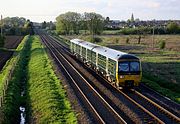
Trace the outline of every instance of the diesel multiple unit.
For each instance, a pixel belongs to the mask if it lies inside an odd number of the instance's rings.
[[[107,79],[114,85],[118,87],[131,87],[138,86],[140,82],[142,76],[142,72],[140,60],[139,58],[133,55],[122,52],[112,49],[98,45],[85,41],[78,39],[74,39],[70,40],[70,49],[73,54],[79,59],[85,63],[90,67],[96,71],[97,73],[102,75]]]

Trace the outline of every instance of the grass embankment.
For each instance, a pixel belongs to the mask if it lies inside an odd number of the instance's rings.
[[[75,115],[71,108],[70,102],[68,101],[66,97],[66,93],[62,86],[60,81],[59,80],[56,76],[53,70],[50,62],[43,46],[40,42],[39,37],[35,36],[31,37],[29,41],[32,45],[29,64],[28,65],[28,76],[27,95],[29,107],[29,114],[28,112],[30,124],[31,123],[58,123],[56,124],[65,123],[77,123],[77,120]]]
[[[172,51],[160,51],[153,54],[152,53],[150,54],[147,53],[143,55],[144,54],[139,55],[142,60],[143,72],[143,77],[142,82],[149,86],[160,93],[179,103],[180,103],[180,76],[179,78],[180,72],[180,61],[178,58],[179,55],[180,57],[180,53],[179,53]]]
[[[0,73],[0,97],[2,95],[2,91],[1,93],[4,84],[2,83],[7,79],[9,72],[12,68],[18,59],[18,58],[20,55],[22,51],[22,49],[24,46],[26,39],[27,41],[28,36],[26,36],[19,45],[15,51],[14,55],[11,57],[12,58],[8,60],[4,66]]]
[[[125,52],[135,54],[140,57],[141,61],[142,61],[143,73],[143,77],[142,82],[162,94],[179,103],[180,103],[180,71],[180,45],[179,43],[180,35],[154,35],[154,43],[152,40],[153,37],[150,35],[142,35],[140,44],[138,44],[138,40],[139,36],[137,35],[119,35],[121,36],[115,35],[111,35],[109,36],[98,36],[103,39],[101,40],[103,41],[98,44],[106,46]],[[82,39],[87,40],[89,36],[77,36],[73,35],[75,36],[63,36],[70,39],[74,38],[78,38]],[[159,49],[159,41],[160,41],[163,40],[166,42],[166,46],[163,50]],[[128,43],[126,43],[128,38],[129,39]]]
[[[12,59],[8,62],[7,61],[6,65],[3,70],[1,75],[5,76],[4,77],[0,79],[5,80],[7,76],[9,71],[14,65],[14,61],[18,61],[15,67],[14,72],[10,81],[9,82],[8,88],[5,96],[5,100],[3,104],[3,118],[2,116],[3,123],[8,124],[15,123],[19,123],[20,115],[19,107],[22,103],[22,99],[20,95],[21,93],[21,84],[23,77],[25,73],[24,74],[23,67],[25,66],[26,58],[26,53],[28,49],[28,45],[26,42],[28,38],[28,36],[26,36],[20,44],[17,49],[15,54]],[[19,59],[18,58],[19,56]]]
[[[3,116],[0,112],[1,117],[0,121],[4,120],[3,123],[8,124],[15,123],[19,123],[20,119],[20,112],[19,107],[22,106],[26,107],[27,116],[26,116],[29,123],[77,123],[75,115],[71,109],[69,101],[67,100],[65,91],[62,86],[60,82],[53,72],[51,64],[42,45],[37,37],[32,37],[25,43],[27,36],[22,42],[17,49],[17,53],[6,65],[7,70],[5,69],[2,74],[1,80],[4,80],[5,75],[12,66],[14,59],[19,55],[20,57],[15,67],[13,75],[8,87],[3,106]],[[21,97],[21,92],[25,89],[25,95]]]
[[[70,48],[70,39],[67,39],[63,37],[55,36],[53,37],[62,42],[63,42],[66,47]]]

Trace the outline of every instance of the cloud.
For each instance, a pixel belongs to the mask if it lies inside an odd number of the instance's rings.
[[[160,7],[160,3],[156,2],[149,1],[151,2],[147,2],[147,7],[152,8],[159,8]]]
[[[113,19],[127,20],[131,16],[132,12],[136,18],[145,19],[180,19],[180,0],[43,0],[43,3],[42,1],[34,0],[28,1],[30,0],[14,0],[16,1],[8,0],[2,0],[1,3],[0,12],[5,16],[9,16],[13,15],[14,16],[18,16],[22,15],[27,16],[33,18],[33,20],[41,21],[46,20],[55,20],[54,16],[64,13],[68,11],[72,11],[81,13],[88,12],[95,12],[100,14],[104,16],[104,17],[108,16]]]

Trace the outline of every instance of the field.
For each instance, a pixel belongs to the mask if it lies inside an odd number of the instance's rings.
[[[11,57],[13,53],[13,49],[16,49],[18,45],[21,41],[23,37],[21,36],[6,36],[5,45],[4,44],[4,49],[0,49],[0,71],[6,63],[7,60]]]
[[[133,54],[139,56],[142,62],[143,73],[143,77],[142,82],[159,92],[168,97],[180,103],[180,71],[180,35],[157,35],[153,36],[147,35],[141,36],[141,41],[139,45],[138,42],[138,37],[140,36],[134,35],[102,35],[104,36],[100,36],[100,37],[103,41],[99,43],[98,44],[110,47],[114,49]],[[160,49],[159,46],[159,42],[165,40],[166,44],[164,49]],[[90,37],[88,36],[78,36],[78,38],[86,40]],[[72,36],[68,37],[65,37],[70,39],[73,38],[77,38],[77,36]],[[129,39],[128,43],[127,44],[127,39]]]

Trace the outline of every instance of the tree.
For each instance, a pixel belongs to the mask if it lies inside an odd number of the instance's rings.
[[[27,21],[24,26],[25,29],[27,34],[34,35],[33,24],[30,20],[27,20]]]
[[[81,20],[81,14],[74,12],[67,12],[67,13],[59,15],[56,19],[57,23],[56,24],[57,32],[61,33],[70,34],[72,32],[75,34],[79,34],[79,24]]]
[[[67,13],[59,15],[56,19],[57,23],[56,24],[56,29],[58,33],[65,34],[69,34],[73,33],[75,34],[79,34],[79,30],[85,30],[86,32],[87,28],[93,36],[95,34],[99,34],[103,31],[104,23],[104,19],[100,14],[92,13],[85,13],[82,15],[78,13],[74,12],[67,12]]]
[[[98,14],[91,12],[93,13],[86,13],[85,11],[84,16],[85,14],[87,21],[86,19],[87,23],[87,26],[89,30],[93,37],[97,34],[98,35],[102,33],[104,26],[104,17],[103,19],[102,15]]]
[[[4,34],[9,35],[26,35],[28,33],[27,28],[26,28],[28,24],[30,21],[31,20],[26,20],[26,19],[22,17],[18,18],[20,17],[11,17],[13,18],[8,17],[3,19],[3,24],[4,22],[3,26],[5,30],[4,29]]]
[[[167,31],[168,29],[169,33],[171,33],[175,34],[179,32],[180,28],[180,27],[177,23],[173,22],[170,22],[167,26]]]
[[[58,33],[63,34],[69,34],[69,29],[67,23],[65,19],[65,14],[63,14],[59,15],[56,19],[57,23],[56,24],[56,29]]]
[[[46,29],[47,23],[46,25],[46,21],[45,20],[42,24],[42,29]]]
[[[111,21],[110,20],[109,16],[108,18],[107,16],[105,20],[107,21],[105,22],[107,22]]]
[[[81,18],[80,24],[80,28],[82,31],[83,29],[86,36],[86,34],[88,29],[87,24],[87,20],[86,15],[82,15]]]

